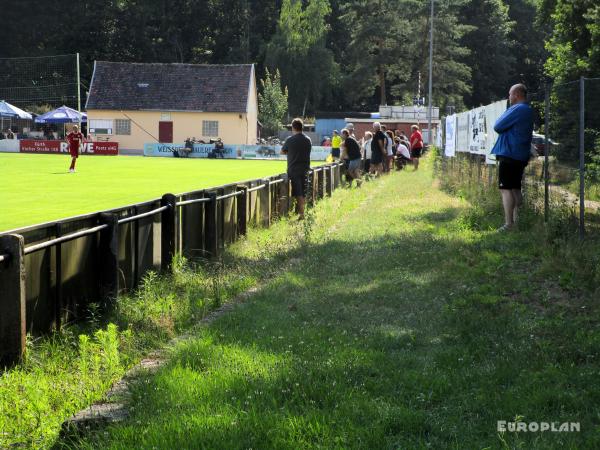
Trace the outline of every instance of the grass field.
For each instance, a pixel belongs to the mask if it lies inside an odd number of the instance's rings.
[[[84,156],[79,159],[76,174],[68,173],[69,160],[68,156],[19,154],[0,154],[0,166],[2,170],[2,182],[0,186],[0,232],[16,228],[76,215],[128,205],[159,197],[166,193],[178,193],[277,174],[285,171],[285,161],[255,161],[157,158],[148,158],[129,156],[104,157],[96,156]]]

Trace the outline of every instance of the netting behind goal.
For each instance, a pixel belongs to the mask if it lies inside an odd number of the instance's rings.
[[[30,112],[42,113],[54,108],[64,105],[77,109],[78,80],[77,67],[77,55],[68,55],[41,57],[7,58],[0,58],[0,100],[4,100],[20,108]]]

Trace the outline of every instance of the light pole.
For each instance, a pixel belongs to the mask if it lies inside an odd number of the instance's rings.
[[[428,145],[431,145],[432,141],[432,77],[433,69],[432,71],[433,59],[433,48],[434,18],[434,0],[431,0],[430,34],[429,57],[429,75],[428,98]]]

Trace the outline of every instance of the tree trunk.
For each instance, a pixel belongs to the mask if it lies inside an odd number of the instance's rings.
[[[387,104],[386,99],[386,94],[385,77],[385,73],[383,65],[379,66],[380,89],[380,105],[385,105]]]
[[[308,93],[305,97],[302,113],[302,118],[306,117],[305,116],[306,109],[308,98]]]

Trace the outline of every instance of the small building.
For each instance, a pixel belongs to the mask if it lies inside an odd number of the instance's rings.
[[[355,133],[358,138],[362,137],[366,131],[372,131],[372,126],[374,122],[379,122],[387,127],[388,130],[395,131],[395,130],[402,131],[410,137],[411,131],[411,125],[417,125],[422,130],[424,143],[429,143],[428,122],[428,108],[420,106],[380,106],[379,113],[371,113],[371,118],[359,118],[347,117],[345,122],[353,122],[355,129]],[[440,129],[439,107],[432,107],[432,127],[434,134]]]
[[[258,107],[254,66],[250,64],[238,65],[212,65],[145,63],[127,63],[96,61],[86,105],[88,117],[88,133],[92,139],[118,142],[121,150],[143,151],[144,144],[158,141],[162,143],[181,143],[192,137],[207,142],[220,136],[226,144],[256,144],[258,129]]]

